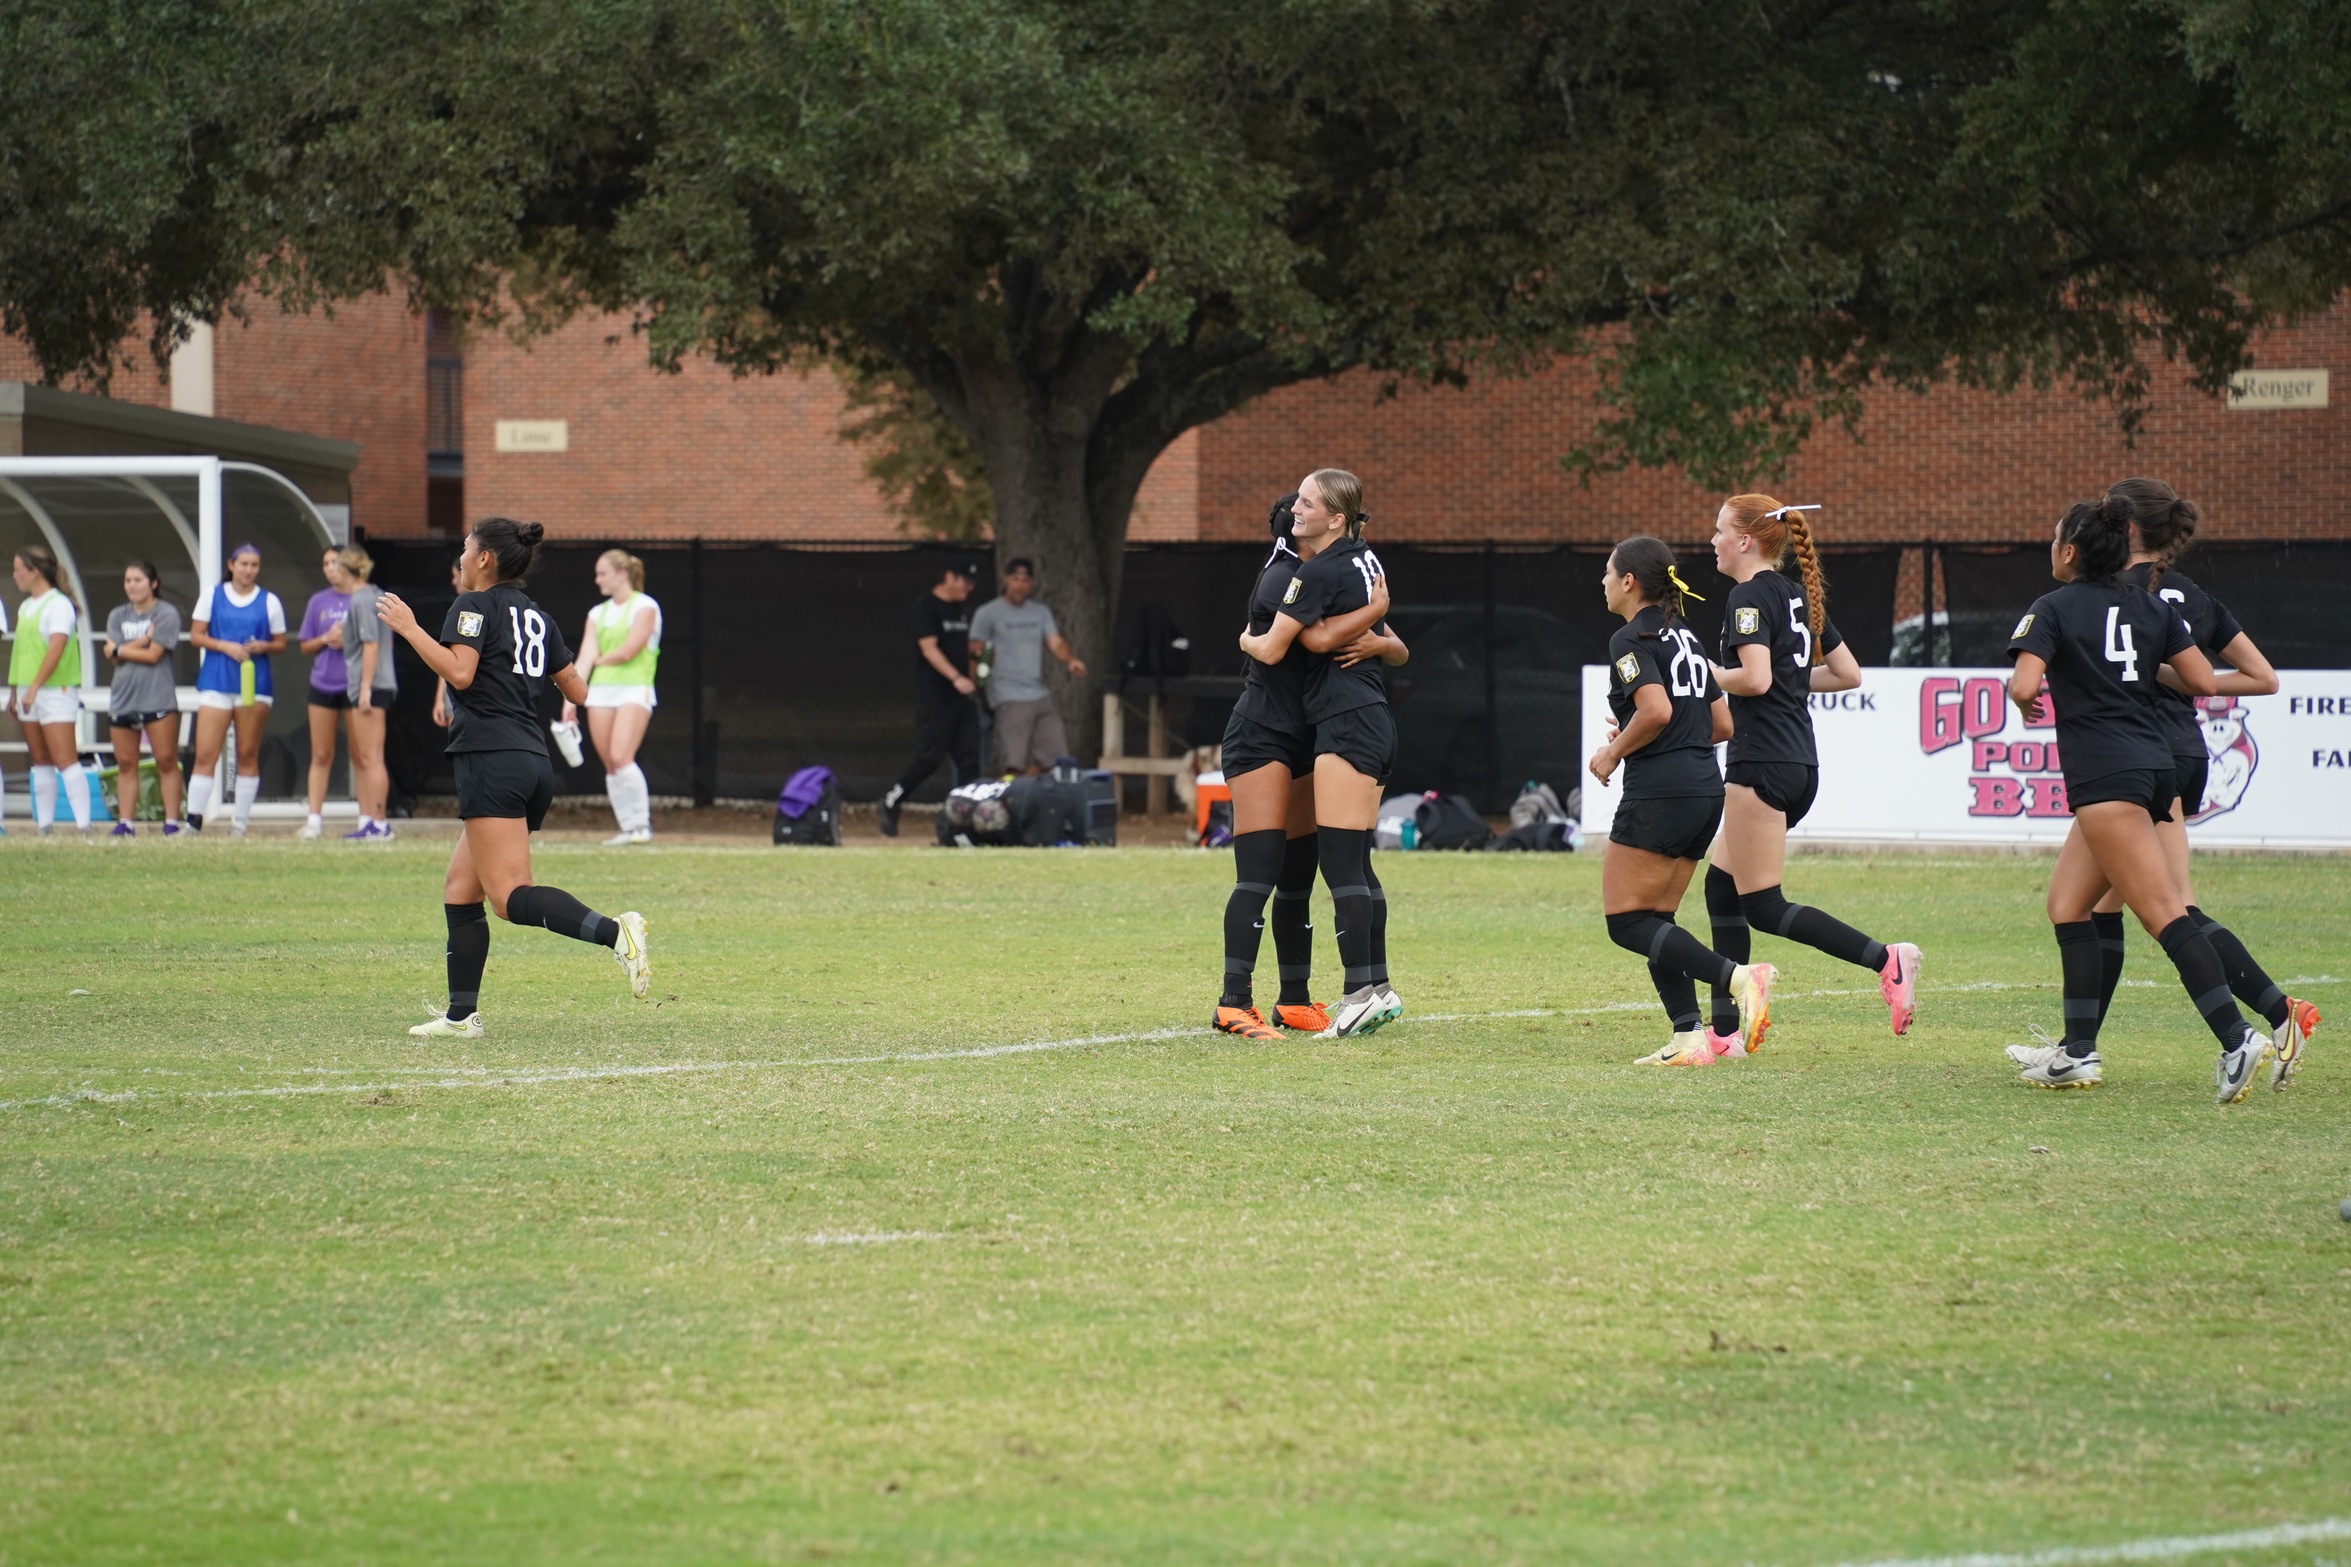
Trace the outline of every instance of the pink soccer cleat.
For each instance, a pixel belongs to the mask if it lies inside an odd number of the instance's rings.
[[[1892,1031],[1898,1037],[1906,1034],[1914,1016],[1916,983],[1921,954],[1916,944],[1906,943],[1889,944],[1887,959],[1880,971],[1881,994],[1889,1008]]]
[[[1716,1057],[1745,1058],[1749,1053],[1740,1037],[1737,1033],[1724,1034],[1716,1032],[1709,1024],[1705,1031],[1706,1043]]]

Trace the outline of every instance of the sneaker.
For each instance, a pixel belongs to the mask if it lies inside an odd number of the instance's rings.
[[[2037,1024],[2028,1027],[2037,1043],[2032,1045],[2012,1044],[2005,1047],[2005,1055],[2020,1067],[2028,1067],[2047,1061],[2053,1053],[2062,1054],[2062,1041],[2051,1036]]]
[[[451,1021],[444,1012],[436,1012],[427,1022],[412,1026],[408,1031],[411,1037],[422,1039],[448,1038],[473,1039],[483,1037],[484,1023],[478,1009],[461,1022]]]
[[[2248,1025],[2239,1044],[2221,1053],[2216,1063],[2216,1102],[2225,1105],[2239,1102],[2246,1096],[2256,1075],[2275,1053],[2275,1048],[2269,1035]]]
[[[190,829],[178,822],[168,821],[162,824],[163,837],[169,838],[178,836]]]
[[[136,828],[131,822],[118,820],[114,825],[109,835],[112,838],[127,838],[136,836]]]
[[[895,783],[877,804],[876,810],[878,827],[884,836],[894,838],[899,835],[900,804],[906,791]]]
[[[1705,1066],[1713,1064],[1717,1053],[1707,1042],[1704,1030],[1672,1034],[1667,1044],[1649,1055],[1637,1059],[1634,1064],[1648,1066]]]
[[[234,839],[243,839],[249,835],[249,828],[247,824],[239,823],[233,823],[230,830],[230,836]]]
[[[1235,1007],[1219,1004],[1212,1014],[1212,1027],[1217,1031],[1231,1034],[1257,1042],[1278,1042],[1282,1036],[1269,1025],[1256,1007]]]
[[[2075,1057],[2058,1048],[2027,1066],[2019,1075],[2024,1082],[2047,1089],[2093,1088],[2102,1083],[2102,1060],[2094,1049],[2085,1056]]]
[[[653,837],[650,829],[623,830],[601,842],[603,847],[618,847],[634,845],[649,844]]]
[[[627,975],[632,995],[638,999],[645,999],[650,989],[650,967],[647,946],[647,924],[642,914],[632,911],[617,916],[619,935],[613,946],[614,956]]]
[[[1738,1005],[1740,1017],[1740,1037],[1748,1055],[1759,1051],[1769,1024],[1769,990],[1776,976],[1776,966],[1761,963],[1740,966],[1733,975],[1732,994]]]
[[[296,835],[297,841],[314,841],[320,839],[323,834],[322,824],[314,820],[306,821]]]
[[[1737,1032],[1725,1034],[1716,1032],[1709,1024],[1703,1031],[1707,1047],[1718,1058],[1747,1058],[1750,1054]]]
[[[201,834],[204,827],[204,816],[196,814],[190,814],[185,819],[184,825],[190,833]]]
[[[1393,993],[1376,984],[1367,984],[1345,994],[1330,1011],[1331,1023],[1318,1037],[1336,1038],[1370,1034],[1402,1012],[1401,1001],[1394,1001],[1390,1011]]]
[[[1889,1008],[1892,1031],[1898,1037],[1906,1034],[1914,1016],[1915,988],[1921,953],[1915,944],[1905,942],[1889,945],[1886,963],[1880,972],[1881,994]]]
[[[2284,1090],[2299,1068],[2305,1046],[2321,1019],[2315,1005],[2289,996],[2287,1000],[2288,1017],[2272,1035],[2275,1054],[2271,1076],[2272,1090]]]
[[[343,841],[350,843],[370,843],[390,841],[394,835],[388,824],[371,821],[354,831],[343,835]]]
[[[1282,1028],[1302,1032],[1319,1033],[1331,1027],[1331,1018],[1326,1008],[1320,1003],[1309,1002],[1300,1004],[1276,1004],[1272,1021]]]

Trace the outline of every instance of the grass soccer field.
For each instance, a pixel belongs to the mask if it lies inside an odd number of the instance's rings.
[[[0,1562],[1655,1562],[1813,1564],[2108,1544],[2317,1521],[2351,1511],[2351,1125],[2351,1049],[2330,1023],[2293,1090],[2214,1109],[2210,1042],[2152,941],[2136,930],[2097,1093],[2046,1094],[2018,1086],[1999,1046],[2058,1016],[2040,858],[1801,858],[1789,892],[1928,953],[1918,1025],[1895,1041],[1869,975],[1761,938],[1784,975],[1766,1055],[1693,1073],[1634,1070],[1664,1030],[1641,966],[1602,936],[1595,856],[1387,856],[1393,963],[1412,1015],[1368,1041],[1251,1046],[1204,1030],[1230,858],[1217,853],[539,847],[541,879],[653,920],[656,1005],[632,1002],[608,957],[543,932],[495,927],[482,1042],[432,1051],[403,1035],[441,989],[438,878],[448,842],[415,834],[379,854],[291,844],[0,844],[11,909],[0,1027]],[[2350,1014],[2351,862],[2230,857],[2199,866],[2202,901],[2334,1017]],[[2212,1554],[2246,1564],[2351,1560],[2350,1538]]]

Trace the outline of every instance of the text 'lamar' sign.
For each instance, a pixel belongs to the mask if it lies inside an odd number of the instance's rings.
[[[1817,804],[1791,836],[1799,839],[2056,844],[2070,827],[2060,749],[2046,698],[2029,719],[2007,699],[2005,670],[1867,669],[1860,690],[1812,695],[1812,717],[1822,767]],[[2209,778],[2202,807],[2191,819],[2191,841],[2219,846],[2330,847],[2351,844],[2351,671],[2282,671],[2274,696],[2208,698],[2197,708]],[[1608,715],[1606,666],[1584,668],[1583,753],[1588,757],[1602,742]],[[1583,775],[1583,830],[1604,837],[1623,783],[1603,787]]]

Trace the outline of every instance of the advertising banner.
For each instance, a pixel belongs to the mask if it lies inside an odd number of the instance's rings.
[[[2046,704],[2030,723],[2006,697],[2006,671],[1993,669],[1871,668],[1856,691],[1812,695],[1812,715],[1822,768],[1818,802],[1791,838],[1817,841],[1856,840],[2055,845],[2069,827],[2059,749]],[[2218,847],[2351,847],[2351,670],[2280,671],[2281,690],[2270,696],[2213,698],[2198,704],[2211,769],[2203,809],[2191,818],[2191,841]],[[1583,667],[1583,755],[1601,746],[1608,718],[1606,665]],[[1584,773],[1583,832],[1595,845],[1605,836],[1622,789],[1622,775],[1605,788]]]

